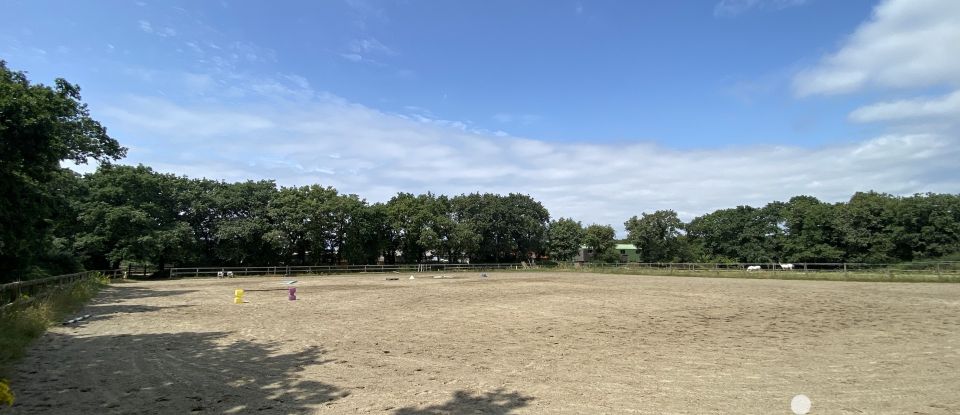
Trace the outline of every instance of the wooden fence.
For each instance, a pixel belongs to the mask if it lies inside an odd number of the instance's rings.
[[[16,305],[22,305],[44,297],[56,290],[66,287],[84,279],[100,275],[104,275],[113,278],[120,277],[123,273],[119,270],[101,270],[97,271],[86,271],[31,280],[13,282],[0,285],[0,311]]]
[[[640,272],[644,270],[673,272],[691,271],[730,272],[748,272],[748,267],[759,267],[758,272],[841,273],[880,273],[945,275],[960,276],[960,262],[915,262],[899,264],[839,263],[793,263],[792,268],[786,269],[779,263],[566,263],[536,266],[529,266],[523,263],[479,264],[452,264],[442,263],[375,265],[278,266],[264,267],[182,267],[170,268],[167,275],[174,278],[193,277],[216,277],[221,273],[236,276],[261,275],[321,275],[378,273],[455,272],[477,272],[503,270],[521,270],[530,268],[545,269],[581,269],[585,271],[619,269]]]
[[[195,277],[216,277],[221,273],[225,274],[230,273],[235,276],[260,275],[281,275],[285,276],[300,275],[323,275],[365,273],[405,273],[428,272],[457,272],[472,271],[477,272],[501,270],[518,270],[528,268],[528,266],[522,263],[478,264],[464,264],[431,263],[427,264],[356,265],[291,266],[245,267],[181,267],[169,268],[169,274],[170,278]]]

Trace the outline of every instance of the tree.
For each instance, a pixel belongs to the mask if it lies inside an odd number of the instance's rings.
[[[59,163],[64,160],[85,164],[89,158],[104,163],[123,157],[126,150],[107,134],[106,129],[98,122],[90,118],[87,106],[81,102],[80,87],[58,78],[53,87],[37,84],[31,84],[23,72],[9,70],[4,61],[0,60],[0,282],[11,280],[40,265],[37,260],[50,248],[52,241],[52,225],[64,210],[58,209],[68,203],[50,185],[62,171]]]
[[[479,247],[481,242],[481,238],[469,223],[457,223],[454,227],[450,240],[450,262],[457,262],[464,257],[471,258],[475,253]]]
[[[615,246],[615,232],[611,225],[606,225],[592,224],[585,229],[583,243],[594,253],[595,257],[600,255],[611,249]]]
[[[839,226],[836,207],[809,196],[797,196],[790,199],[783,209],[786,231],[784,242],[784,253],[787,261],[796,262],[841,262],[844,258],[844,252],[842,248],[842,232]]]
[[[852,196],[850,200],[840,211],[840,218],[843,235],[843,244],[847,252],[847,260],[854,262],[887,263],[895,260],[896,221],[898,200],[891,195],[873,192],[858,192]]]
[[[85,233],[77,241],[78,249],[91,257],[105,259],[111,267],[118,267],[122,261],[137,261],[148,262],[162,269],[167,263],[180,264],[188,263],[194,259],[196,242],[193,230],[184,217],[186,203],[176,197],[181,178],[171,175],[159,174],[142,165],[137,167],[104,165],[95,173],[88,176],[89,195],[82,205],[79,213]]]
[[[643,262],[667,262],[685,260],[686,245],[682,236],[684,225],[674,210],[659,210],[650,214],[642,213],[641,217],[633,216],[625,222],[625,227],[628,232],[628,240],[636,246]]]
[[[550,223],[549,228],[549,238],[550,254],[552,258],[557,261],[571,261],[577,254],[584,240],[584,236],[585,232],[580,222],[574,220],[570,218],[561,218]]]
[[[778,235],[783,232],[779,227],[778,204],[773,203],[764,208],[756,208],[749,206],[740,206],[729,209],[723,209],[695,218],[685,226],[689,243],[702,250],[706,259],[711,261],[768,262],[778,257]]]
[[[277,189],[274,181],[247,181],[218,187],[213,196],[213,237],[215,241],[215,264],[236,266],[244,264],[275,265],[279,263],[279,255],[266,236],[271,230],[271,225],[268,219],[268,209],[272,200],[276,197]]]

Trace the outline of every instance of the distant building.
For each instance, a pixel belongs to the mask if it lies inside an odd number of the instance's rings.
[[[614,248],[620,256],[619,262],[640,262],[640,257],[638,248],[632,244],[616,244]],[[591,249],[586,246],[581,246],[574,260],[576,262],[589,262],[595,257],[596,253]]]

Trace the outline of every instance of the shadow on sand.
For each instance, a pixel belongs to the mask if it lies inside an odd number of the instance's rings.
[[[187,333],[84,337],[48,333],[36,345],[35,350],[20,363],[11,384],[16,388],[17,400],[12,413],[46,413],[69,414],[118,413],[128,414],[143,413],[293,413],[312,412],[315,407],[346,396],[350,393],[328,383],[301,379],[298,373],[310,367],[331,362],[323,359],[324,350],[314,347],[291,353],[279,353],[278,345],[232,340],[224,333]]]
[[[393,414],[398,415],[437,415],[460,414],[477,414],[504,415],[512,413],[514,409],[525,407],[535,398],[523,395],[518,392],[506,392],[501,389],[493,391],[475,395],[467,391],[456,391],[451,399],[445,403],[419,408],[408,407],[397,409]]]

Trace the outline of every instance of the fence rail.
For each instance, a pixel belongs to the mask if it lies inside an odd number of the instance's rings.
[[[546,269],[566,269],[601,270],[618,269],[639,271],[648,270],[679,271],[740,272],[752,272],[748,267],[759,267],[758,272],[824,273],[829,272],[862,273],[892,273],[903,274],[918,273],[942,275],[960,275],[960,262],[940,261],[942,262],[915,262],[898,264],[844,263],[792,263],[792,269],[785,269],[782,265],[774,263],[562,263],[543,266],[529,266],[523,263],[477,264],[435,264],[348,265],[247,267],[184,267],[170,268],[168,275],[173,278],[192,277],[214,277],[221,273],[237,276],[260,275],[322,275],[364,273],[450,272],[472,271],[476,272],[502,270],[521,270],[529,268]]]
[[[735,277],[789,279],[876,281],[924,282],[960,282],[960,262],[941,261],[943,262],[917,262],[893,264],[867,263],[791,263],[785,268],[779,264],[762,263],[646,263],[612,264],[581,264],[578,269],[584,271],[657,275]]]
[[[54,289],[63,287],[94,275],[105,275],[113,278],[122,275],[121,270],[95,270],[48,277],[37,279],[0,284],[0,310],[19,304],[25,304],[47,295]]]
[[[279,266],[257,267],[182,267],[170,268],[168,274],[171,278],[182,277],[209,277],[216,276],[220,273],[226,273],[230,272],[235,276],[260,275],[324,275],[358,273],[428,272],[451,272],[474,271],[515,270],[528,268],[521,263],[480,264],[458,264],[432,263],[430,264],[401,264],[379,265],[336,265],[314,266]]]
[[[794,263],[790,264],[768,263],[607,263],[583,263],[574,266],[585,269],[608,269],[612,268],[629,269],[656,269],[686,271],[729,271],[740,272],[751,271],[748,267],[760,267],[755,271],[768,272],[885,272],[908,273],[960,274],[960,261],[931,261],[929,262],[917,262],[890,264],[882,263]]]

